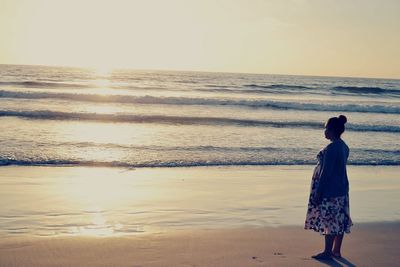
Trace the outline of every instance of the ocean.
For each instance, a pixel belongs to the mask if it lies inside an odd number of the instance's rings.
[[[324,137],[324,124],[329,117],[345,114],[348,120],[343,138],[351,149],[349,165],[400,165],[400,80],[356,78],[298,76],[281,75],[166,71],[128,70],[97,71],[93,69],[39,66],[0,65],[0,165],[93,166],[135,168],[142,167],[170,167],[248,165],[311,165],[316,163],[316,154],[329,142]]]

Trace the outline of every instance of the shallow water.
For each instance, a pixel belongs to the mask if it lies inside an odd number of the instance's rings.
[[[210,228],[255,227],[289,225],[303,226],[311,179],[312,166],[249,166],[245,167],[144,168],[135,169],[72,167],[0,167],[0,237],[79,235],[112,236],[194,228],[199,229]],[[349,170],[351,215],[355,224],[365,222],[400,221],[400,183],[398,179],[399,167],[373,167],[351,166]]]

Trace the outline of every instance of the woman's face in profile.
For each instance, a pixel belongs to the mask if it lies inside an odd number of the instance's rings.
[[[325,129],[324,134],[326,139],[332,140],[334,136],[334,132],[333,134],[332,130],[325,126]]]

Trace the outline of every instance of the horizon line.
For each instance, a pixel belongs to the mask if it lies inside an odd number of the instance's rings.
[[[235,74],[258,75],[265,75],[288,76],[294,76],[313,77],[336,78],[340,78],[363,79],[370,79],[393,80],[400,80],[400,75],[398,78],[388,77],[376,77],[354,76],[327,75],[298,74],[294,74],[272,73],[248,72],[221,71],[199,70],[190,69],[192,70],[167,69],[156,69],[158,68],[150,69],[146,68],[122,67],[111,67],[110,70],[121,70],[144,71],[154,71],[177,72],[189,72],[212,73]],[[0,65],[23,66],[51,67],[68,68],[96,69],[100,66],[89,66],[69,65],[47,64],[26,64],[4,63],[0,63]]]

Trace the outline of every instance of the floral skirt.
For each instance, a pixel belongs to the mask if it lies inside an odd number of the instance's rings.
[[[350,227],[352,226],[352,222],[350,217],[349,200],[349,196],[347,195],[338,197],[328,198],[323,198],[320,204],[316,204],[312,201],[316,195],[316,191],[318,183],[318,179],[313,178],[305,223],[305,229],[310,229],[320,233],[324,235],[340,235],[346,233],[350,233]]]

